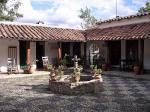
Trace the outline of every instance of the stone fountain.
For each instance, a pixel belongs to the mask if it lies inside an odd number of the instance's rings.
[[[50,91],[51,91],[58,94],[74,95],[80,94],[93,93],[95,93],[99,91],[103,90],[102,79],[93,79],[91,75],[82,74],[80,77],[80,81],[78,82],[71,82],[71,74],[66,74],[68,75],[64,75],[63,79],[65,80],[61,80],[51,81],[53,80],[49,79],[49,87]],[[73,56],[75,57],[72,59],[74,62],[74,68],[77,68],[78,66],[78,62],[80,59],[76,57],[78,56]]]

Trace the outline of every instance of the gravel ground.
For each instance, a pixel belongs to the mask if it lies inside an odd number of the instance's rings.
[[[0,80],[0,112],[150,112],[150,81],[148,80],[142,80],[131,78],[123,78],[115,76],[103,75],[104,85],[104,91],[96,93],[97,94],[90,94],[74,96],[69,96],[57,94],[54,94],[48,90],[48,75],[43,75],[45,76],[23,77],[21,78],[3,79]]]

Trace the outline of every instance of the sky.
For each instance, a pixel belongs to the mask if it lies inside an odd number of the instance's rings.
[[[43,21],[46,24],[51,25],[49,26],[68,28],[81,28],[80,26],[82,21],[79,17],[80,11],[81,8],[85,8],[86,6],[91,9],[91,14],[95,16],[98,20],[104,20],[108,19],[113,18],[116,16],[116,0],[19,0],[22,4],[19,9],[19,11],[22,15],[23,13],[23,18],[19,18],[16,20],[17,22],[30,23],[35,23],[39,21]],[[118,16],[124,16],[136,14],[138,9],[143,6],[148,0],[117,0],[118,12]]]

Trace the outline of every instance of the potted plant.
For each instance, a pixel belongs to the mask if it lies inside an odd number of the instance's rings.
[[[108,64],[104,63],[102,65],[102,71],[106,71],[107,69],[107,65]]]
[[[95,66],[96,65],[90,65],[90,73],[93,74]]]
[[[101,77],[102,70],[99,68],[98,70],[97,65],[91,65],[92,73],[91,71],[93,79],[100,79]]]
[[[50,72],[49,77],[50,75],[50,80],[52,81],[56,81],[56,72],[55,67],[52,67],[54,66],[50,64],[50,65],[47,66],[47,67]]]
[[[52,69],[50,73],[50,80],[52,81],[56,81],[56,73],[54,69]]]
[[[48,72],[49,70],[51,72],[53,69],[53,65],[49,64],[50,65],[47,65]]]
[[[68,56],[66,53],[65,55],[61,61],[61,64],[66,68],[68,63],[69,63],[67,59],[67,55]]]
[[[56,73],[59,77],[59,79],[63,79],[64,73],[64,67],[65,66],[61,65],[57,67],[59,68],[56,70]]]
[[[31,74],[35,72],[36,66],[36,62],[39,60],[35,60],[25,66],[24,69],[24,73],[29,74]]]
[[[80,65],[80,67],[74,68],[74,70],[71,78],[73,79],[70,81],[75,82],[79,82],[80,81],[80,77],[82,68]]]
[[[133,65],[133,70],[136,75],[140,74],[140,67],[138,63],[137,63]]]

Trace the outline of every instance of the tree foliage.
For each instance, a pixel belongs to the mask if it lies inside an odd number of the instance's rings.
[[[138,11],[140,13],[150,12],[150,1],[148,2],[146,2],[145,6],[140,8]]]
[[[91,11],[87,6],[85,9],[81,8],[80,10],[80,14],[79,17],[84,21],[81,23],[81,27],[85,29],[87,29],[93,27],[98,20],[93,16],[91,15]]]
[[[4,20],[9,21],[13,21],[17,18],[19,17],[23,17],[23,15],[19,13],[18,12],[19,6],[22,4],[18,1],[20,0],[0,0],[0,21]]]

